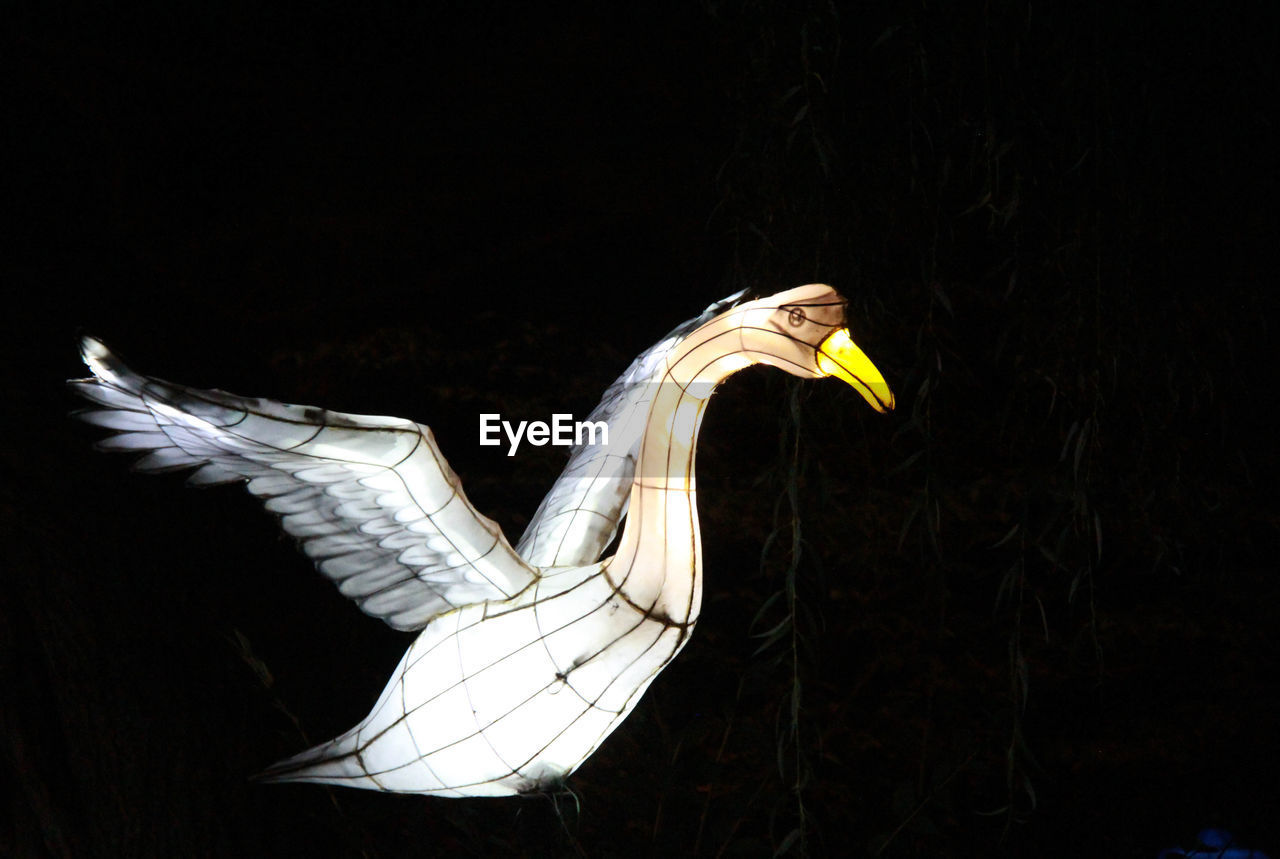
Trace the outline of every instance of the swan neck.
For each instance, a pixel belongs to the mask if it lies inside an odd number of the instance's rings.
[[[608,563],[607,573],[623,597],[637,608],[668,623],[691,628],[699,613],[701,597],[701,549],[696,500],[695,458],[698,435],[708,401],[717,385],[733,373],[757,362],[743,347],[736,315],[731,311],[696,330],[667,357],[651,403],[637,460],[627,518],[617,553]]]

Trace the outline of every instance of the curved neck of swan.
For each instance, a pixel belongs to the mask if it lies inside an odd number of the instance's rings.
[[[760,360],[742,345],[740,315],[730,312],[696,330],[668,357],[651,404],[637,460],[627,519],[616,554],[607,563],[607,574],[622,596],[635,607],[672,625],[691,627],[699,614],[701,598],[701,546],[696,502],[695,459],[697,437],[708,401],[716,385],[731,374]]]

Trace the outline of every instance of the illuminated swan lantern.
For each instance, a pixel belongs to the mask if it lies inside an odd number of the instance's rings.
[[[510,795],[554,788],[585,761],[632,710],[647,687],[687,642],[699,615],[703,582],[693,463],[698,431],[712,389],[736,370],[761,362],[804,378],[835,376],[852,385],[878,412],[893,409],[893,398],[881,374],[849,337],[843,299],[827,285],[809,285],[734,305],[740,295],[718,303],[639,357],[610,389],[592,417],[607,420],[618,437],[606,447],[578,449],[515,550],[494,523],[474,510],[426,426],[402,419],[359,416],[187,388],[133,373],[98,341],[85,338],[82,354],[95,377],[71,382],[78,392],[102,406],[83,413],[84,419],[118,432],[99,443],[104,449],[146,452],[136,465],[143,470],[195,469],[189,482],[204,485],[244,480],[346,596],[399,630],[421,630],[368,716],[346,734],[269,768],[262,776],[267,781],[323,782],[370,789],[453,797]],[[624,513],[627,517],[615,556],[599,561]]]

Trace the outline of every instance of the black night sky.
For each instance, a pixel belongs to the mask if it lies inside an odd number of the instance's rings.
[[[260,3],[150,4],[126,12],[87,4],[14,4],[3,13],[4,358],[0,485],[4,585],[0,593],[0,854],[20,856],[1154,856],[1214,825],[1280,857],[1280,709],[1274,368],[1278,17],[1274,4],[705,2],[680,4],[421,4],[414,14],[330,1],[287,12]],[[410,639],[361,613],[317,573],[243,490],[187,490],[177,476],[145,477],[91,447],[101,433],[69,419],[78,334],[101,336],[142,372],[190,385],[429,423],[476,506],[517,537],[564,461],[562,448],[481,449],[477,416],[585,415],[631,357],[711,302],[746,286],[759,296],[821,280],[848,296],[851,328],[895,388],[899,410],[882,418],[836,382],[799,383],[763,368],[739,374],[712,401],[698,457],[707,589],[698,633],[626,722],[569,782],[575,797],[455,801],[247,781],[251,772],[353,726],[368,710]]]

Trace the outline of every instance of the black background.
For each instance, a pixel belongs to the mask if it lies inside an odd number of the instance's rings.
[[[1151,856],[1214,824],[1279,853],[1273,367],[1277,20],[1272,5],[859,3],[577,6],[514,9],[495,2],[394,14],[334,1],[291,11],[230,3],[109,10],[56,3],[5,11],[5,233],[2,657],[5,810],[0,851],[17,855],[672,855]],[[364,715],[408,641],[342,600],[241,492],[184,490],[176,477],[144,478],[90,449],[97,433],[66,419],[77,333],[100,335],[141,371],[193,385],[429,422],[476,505],[516,537],[563,462],[562,450],[526,447],[514,457],[476,445],[479,412],[526,420],[584,413],[634,354],[708,303],[746,285],[759,295],[809,281],[833,282],[851,301],[851,327],[896,389],[899,411],[882,419],[835,383],[797,385],[753,369],[725,385],[705,424],[699,462],[708,590],[698,635],[625,724],[572,779],[573,798],[452,801],[246,782],[248,773],[348,728]],[[792,587],[787,585],[795,503],[805,544]],[[761,638],[798,604],[795,634]]]

